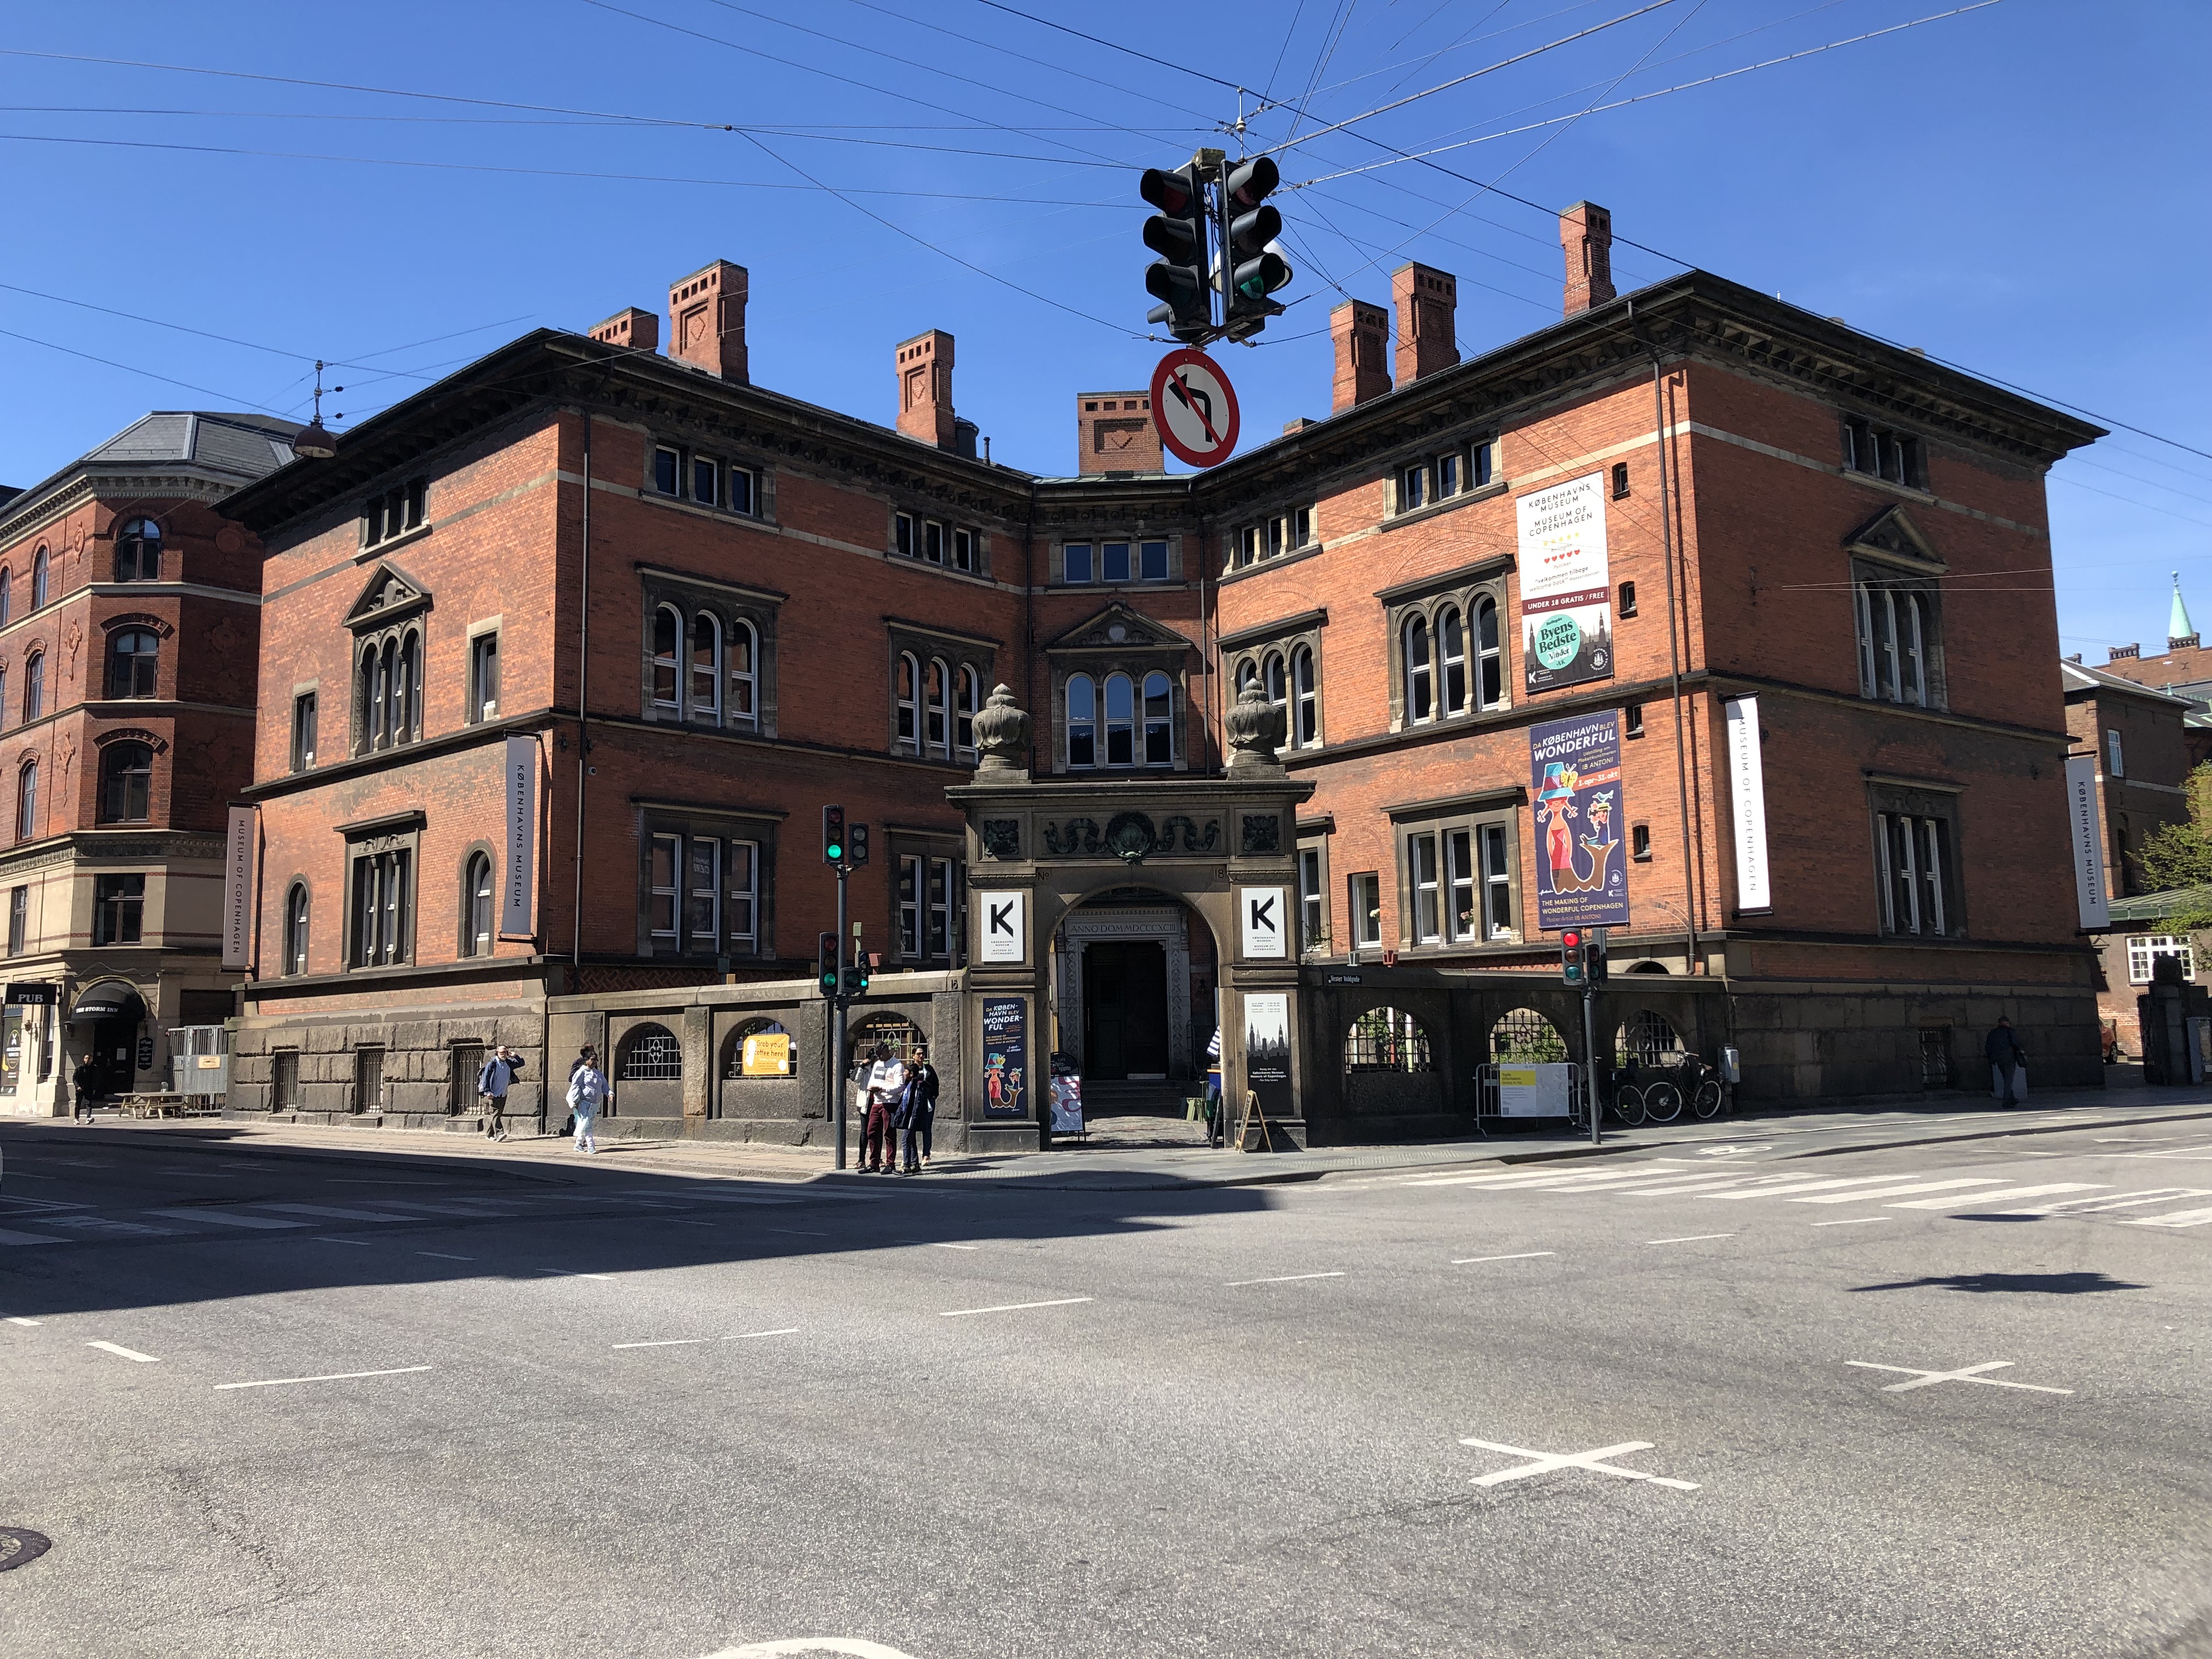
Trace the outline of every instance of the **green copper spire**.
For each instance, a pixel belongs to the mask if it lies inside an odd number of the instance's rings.
[[[2180,590],[2178,571],[2172,573],[2173,590],[2169,621],[2168,637],[2170,641],[2192,636],[2196,631],[2191,625]]]

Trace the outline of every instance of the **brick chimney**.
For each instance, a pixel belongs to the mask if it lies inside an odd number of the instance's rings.
[[[1401,386],[1438,370],[1455,366],[1460,361],[1455,341],[1456,283],[1453,275],[1411,262],[1393,273],[1393,301],[1397,322],[1396,381]]]
[[[1358,301],[1346,301],[1330,313],[1330,329],[1334,354],[1332,413],[1340,412],[1390,392],[1391,385],[1388,360],[1389,316],[1382,307]]]
[[[2108,661],[2140,659],[2140,643],[2132,643],[2128,645],[2108,647]]]
[[[1611,222],[1608,210],[1586,201],[1577,204],[1560,215],[1560,234],[1565,258],[1565,279],[1563,311],[1568,317],[1613,301],[1617,296],[1610,270]]]
[[[725,260],[719,260],[672,285],[669,298],[671,327],[670,356],[732,381],[749,384],[749,365],[744,325],[750,279],[745,269]]]
[[[1079,473],[1085,475],[1127,471],[1158,472],[1165,471],[1163,444],[1151,412],[1148,390],[1079,393]]]
[[[953,449],[956,437],[951,384],[955,359],[955,337],[942,330],[932,330],[900,344],[894,354],[898,394],[897,428],[906,435],[942,449]]]
[[[659,317],[634,306],[624,309],[588,331],[592,339],[616,346],[649,352],[657,351],[659,341]]]

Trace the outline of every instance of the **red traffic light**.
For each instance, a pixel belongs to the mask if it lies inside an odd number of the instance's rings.
[[[1561,944],[1564,948],[1571,949],[1580,946],[1583,942],[1582,936],[1578,931],[1570,930],[1564,933],[1561,937]]]
[[[1181,169],[1171,171],[1148,167],[1140,177],[1139,193],[1142,199],[1170,216],[1182,216],[1190,210],[1194,197],[1187,172]]]

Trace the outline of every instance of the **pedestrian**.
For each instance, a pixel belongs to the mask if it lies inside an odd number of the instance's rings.
[[[482,1113],[485,1114],[487,1135],[496,1142],[507,1139],[503,1121],[505,1103],[512,1083],[523,1069],[524,1060],[511,1048],[501,1042],[479,1070],[476,1085]]]
[[[592,1126],[602,1104],[611,1103],[611,1091],[606,1077],[599,1068],[593,1048],[586,1045],[572,1066],[566,1098],[574,1123],[574,1149],[589,1156],[597,1153]]]
[[[2026,1084],[2021,1073],[2027,1057],[2008,1018],[2001,1016],[1985,1042],[1985,1053],[1993,1068],[1993,1094],[2001,1092],[2002,1106],[2009,1108],[2020,1105],[2019,1090]]]
[[[73,1121],[91,1121],[98,1079],[97,1071],[88,1055],[76,1066],[71,1075],[73,1095]]]
[[[907,1069],[907,1083],[902,1108],[902,1172],[908,1175],[918,1174],[930,1159],[934,1115],[941,1085],[939,1076],[929,1061],[927,1044],[918,1046]]]
[[[865,1105],[861,1172],[896,1172],[896,1146],[890,1120],[906,1085],[905,1066],[894,1056],[890,1044],[878,1042],[870,1051],[870,1067],[864,1081]]]
[[[1221,1073],[1221,1031],[1218,1022],[1206,1049],[1208,1066],[1206,1087],[1206,1113],[1207,1143],[1210,1147],[1222,1144],[1224,1127],[1221,1121],[1222,1082]]]

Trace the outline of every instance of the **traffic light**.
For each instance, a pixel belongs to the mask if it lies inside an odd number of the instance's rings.
[[[824,996],[834,996],[839,988],[839,968],[837,961],[837,935],[833,932],[822,932],[817,936],[817,983]]]
[[[1240,340],[1262,329],[1269,317],[1280,314],[1285,307],[1268,295],[1290,283],[1293,273],[1277,241],[1283,226],[1280,212],[1264,200],[1279,184],[1279,169],[1271,158],[1262,155],[1242,163],[1229,173],[1224,184],[1227,252],[1224,259],[1229,273],[1224,321],[1230,338]]]
[[[833,866],[843,863],[846,854],[846,830],[844,810],[841,805],[826,805],[823,809],[823,855],[824,862]]]
[[[864,994],[868,988],[871,971],[866,953],[856,950],[854,964],[844,970],[844,984],[848,994]]]
[[[870,832],[869,826],[865,823],[850,825],[847,838],[848,854],[850,866],[856,868],[866,865],[869,862]]]
[[[1609,981],[1607,930],[1602,927],[1587,929],[1585,957],[1589,982],[1593,985],[1602,985]]]
[[[1564,981],[1569,987],[1580,988],[1589,984],[1585,934],[1579,929],[1567,929],[1561,935],[1562,968]]]
[[[1207,210],[1202,173],[1195,161],[1177,170],[1146,169],[1140,180],[1139,195],[1160,211],[1145,222],[1143,242],[1163,257],[1147,267],[1146,289],[1163,303],[1148,313],[1148,322],[1167,324],[1172,335],[1185,341],[1202,340],[1212,330],[1212,314],[1206,243]]]

